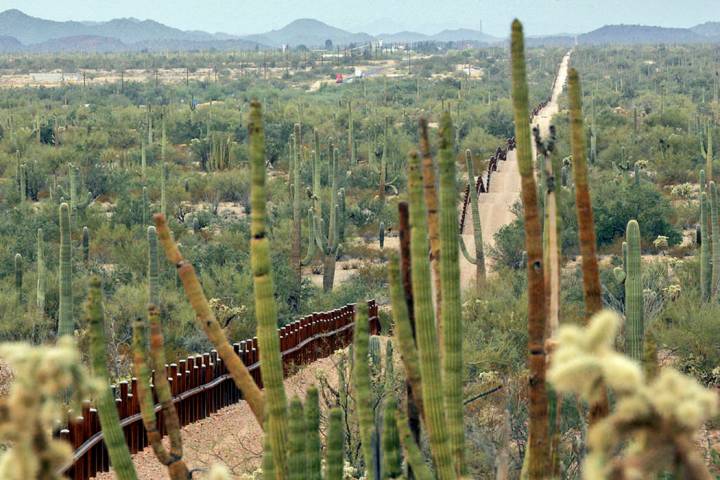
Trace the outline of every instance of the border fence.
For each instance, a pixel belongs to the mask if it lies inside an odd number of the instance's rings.
[[[225,407],[243,400],[241,395],[217,352],[213,351],[191,356],[165,366],[181,425],[185,426],[205,418]],[[328,356],[351,343],[356,311],[354,303],[331,311],[311,314],[278,329],[285,377],[291,374],[298,367]],[[88,480],[100,472],[110,471],[110,460],[104,443],[97,410],[88,402],[84,402],[81,414],[59,432],[59,437],[68,441],[74,449],[72,463],[63,471],[67,477],[74,480]],[[133,378],[113,386],[122,426],[130,453],[135,454],[149,445],[141,416],[137,388],[137,380]],[[232,344],[234,349],[248,369],[257,384],[262,388],[258,342],[257,337]],[[374,300],[369,300],[368,307],[371,334],[378,334],[380,330],[378,307]],[[158,415],[158,427],[162,434],[166,435],[160,405],[156,403],[155,410]]]

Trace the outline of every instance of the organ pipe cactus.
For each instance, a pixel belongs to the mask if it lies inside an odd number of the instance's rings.
[[[568,92],[570,108],[571,138],[576,205],[582,263],[584,297],[585,305],[585,316],[587,320],[602,308],[601,290],[598,264],[596,254],[596,240],[591,200],[588,184],[588,169],[586,160],[585,135],[583,126],[582,97],[580,79],[577,71],[571,67],[568,76]],[[606,415],[608,410],[607,396],[602,396],[596,404],[590,406],[590,422],[592,423]]]
[[[530,128],[528,122],[528,91],[525,61],[523,28],[520,22],[515,20],[512,26],[511,48],[512,66],[512,96],[517,147],[518,166],[520,171],[525,223],[525,240],[527,255],[528,295],[528,342],[530,375],[529,380],[529,436],[527,473],[530,480],[541,479],[546,473],[550,456],[548,430],[548,410],[545,380],[545,368],[546,358],[544,346],[546,322],[545,295],[543,266],[542,233],[532,156]],[[575,166],[576,179],[579,168]],[[577,87],[577,73],[575,73],[575,81]],[[571,92],[571,113],[573,104]],[[585,155],[584,151],[578,155]]]
[[[408,179],[410,204],[412,281],[419,362],[422,381],[422,390],[425,424],[438,478],[442,480],[455,478],[454,462],[448,439],[444,393],[442,386],[440,362],[435,322],[433,312],[430,267],[427,260],[429,248],[427,224],[427,212],[422,190],[422,178],[420,160],[416,152],[412,152],[409,157]],[[456,242],[456,234],[451,241]]]
[[[441,316],[442,304],[442,291],[440,283],[440,240],[438,214],[439,206],[436,185],[436,167],[431,152],[426,119],[421,118],[419,122],[420,138],[420,150],[422,158],[422,175],[424,199],[427,209],[427,221],[429,230],[430,258],[434,281],[436,299],[436,316],[439,320]],[[439,335],[442,339],[441,324],[439,326]],[[443,348],[442,341],[440,347]]]
[[[59,277],[59,297],[58,320],[58,337],[66,335],[73,335],[75,327],[73,313],[72,282],[72,259],[70,229],[70,210],[68,204],[64,203],[59,206],[60,236],[60,255],[58,275]]]
[[[435,478],[431,470],[425,462],[421,451],[408,425],[408,420],[403,411],[398,411],[397,418],[397,425],[401,442],[407,463],[411,467],[413,474],[417,480],[434,480]]]
[[[717,298],[718,294],[718,280],[720,277],[720,226],[718,222],[720,218],[718,214],[718,197],[716,185],[714,181],[709,181],[709,197],[711,230],[712,260],[711,291],[712,298]]]
[[[159,266],[157,229],[153,226],[147,227],[148,257],[148,296],[149,304],[158,306],[160,305],[159,290]]]
[[[303,478],[310,480],[321,480],[322,471],[321,468],[321,454],[320,425],[320,418],[319,395],[318,390],[315,386],[311,386],[307,392],[305,406],[306,438],[302,439],[306,449],[306,473]]]
[[[469,189],[471,209],[471,215],[473,227],[473,233],[475,248],[475,256],[473,257],[468,250],[461,232],[459,238],[461,251],[466,260],[470,263],[476,266],[476,291],[479,293],[486,276],[485,262],[483,244],[481,223],[477,195],[475,188],[475,178],[471,151],[466,149],[467,185]]]
[[[369,328],[367,306],[361,303],[357,309],[353,339],[353,360],[352,383],[355,394],[354,398],[357,410],[362,452],[368,480],[377,480],[375,471],[372,467],[374,463],[374,454],[372,446],[372,439],[374,431],[374,414],[370,383],[369,352]]]
[[[444,346],[443,353],[443,382],[447,427],[450,447],[454,460],[456,472],[461,475],[465,473],[464,450],[465,445],[463,414],[463,339],[459,260],[457,194],[455,159],[453,144],[453,127],[450,113],[446,112],[441,116],[440,127],[439,166],[440,232],[440,260],[441,282],[443,305],[441,318]]]
[[[385,226],[384,222],[380,222],[378,231],[379,241],[379,246],[381,250],[384,249],[385,237]]]
[[[236,386],[242,393],[259,424],[263,425],[265,402],[262,393],[239,356],[235,353],[222,328],[212,311],[192,265],[184,259],[173,239],[165,218],[162,214],[155,214],[154,219],[159,240],[169,261],[177,267],[177,274],[182,283],[187,298],[195,313],[196,321],[217,351],[234,382]]]
[[[37,274],[36,297],[36,306],[41,315],[43,315],[45,310],[46,280],[46,272],[44,256],[44,243],[43,230],[39,228],[37,232],[37,243],[36,266]]]
[[[401,478],[402,472],[401,466],[402,460],[400,448],[400,442],[397,424],[397,403],[392,393],[385,401],[383,418],[382,441],[382,479],[390,479]]]
[[[332,408],[329,413],[326,455],[324,480],[342,480],[344,471],[344,435],[343,414],[341,408]]]
[[[277,328],[278,323],[272,278],[270,274],[270,246],[266,228],[266,206],[267,202],[265,156],[265,137],[260,102],[254,101],[251,105],[249,125],[251,179],[251,253],[258,340],[260,353],[260,364],[267,406],[270,443],[276,468],[276,480],[284,479],[287,471],[286,444],[288,436],[287,403],[283,380],[283,370],[279,336]]]
[[[21,254],[16,253],[14,260],[15,286],[16,296],[18,304],[22,304],[22,300],[23,276],[23,259]]]
[[[422,383],[417,348],[414,340],[413,329],[409,317],[408,308],[401,283],[399,259],[395,253],[389,258],[388,270],[392,311],[394,321],[395,335],[402,362],[405,368],[405,375],[411,387],[414,400],[420,413],[424,412],[422,397]]]
[[[305,445],[307,433],[303,406],[299,398],[296,396],[290,401],[289,412],[289,422],[288,460],[288,478],[291,480],[303,480],[307,478],[306,473],[306,452]],[[273,457],[276,453],[273,449]]]
[[[174,405],[172,393],[167,379],[162,328],[158,309],[156,305],[150,304],[148,316],[150,323],[150,364],[154,366],[154,381],[155,391],[162,410],[162,416],[170,441],[170,451],[163,445],[161,433],[158,429],[154,401],[150,384],[151,371],[147,357],[146,346],[148,340],[145,321],[142,317],[138,317],[133,324],[134,373],[137,379],[138,399],[142,416],[143,424],[147,433],[148,440],[158,461],[167,467],[169,475],[172,480],[187,480],[190,476],[188,469],[183,459],[183,449],[179,418]]]
[[[103,433],[103,437],[116,477],[120,480],[135,480],[137,476],[130,455],[121,426],[114,396],[110,388],[106,360],[107,356],[101,286],[99,278],[93,278],[90,283],[90,287],[86,310],[87,322],[90,334],[90,356],[93,373],[100,383],[101,387],[95,402]]]
[[[142,224],[146,226],[149,222],[149,204],[147,187],[143,186],[142,191]]]

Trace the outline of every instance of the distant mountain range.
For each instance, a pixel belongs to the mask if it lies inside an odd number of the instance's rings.
[[[334,27],[314,19],[298,19],[280,29],[258,34],[240,36],[224,33],[210,33],[199,31],[185,31],[150,20],[140,20],[132,18],[115,19],[105,22],[52,21],[30,16],[18,10],[0,11],[0,53],[27,52],[86,52],[159,51],[246,50],[305,45],[309,48],[325,46],[328,39],[334,46],[365,45],[374,41],[390,43],[441,42],[472,42],[476,44],[500,44],[507,41],[472,29],[448,29],[432,35],[410,31],[372,35],[365,33],[354,33]],[[709,22],[689,28],[671,28],[635,25],[610,25],[576,36],[566,34],[527,38],[528,45],[548,45],[569,46],[575,44],[653,44],[720,43],[720,22]]]

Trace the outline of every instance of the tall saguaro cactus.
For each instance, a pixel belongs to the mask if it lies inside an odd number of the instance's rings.
[[[43,231],[40,227],[37,232],[37,243],[36,266],[37,279],[36,292],[36,306],[41,315],[44,315],[45,307],[46,281],[46,272],[44,256],[44,240]]]
[[[316,217],[315,222],[315,231],[317,244],[324,257],[323,264],[323,290],[326,292],[332,291],[334,282],[336,261],[342,250],[342,247],[339,242],[338,221],[338,213],[339,207],[337,201],[337,149],[333,149],[332,154],[332,162],[330,172],[330,180],[331,186],[329,212],[329,224],[326,236],[323,230],[323,223],[321,218]]]
[[[88,227],[84,226],[82,233],[82,246],[83,262],[86,267],[89,263],[90,241],[90,235]]]
[[[710,248],[709,215],[709,204],[705,187],[705,177],[704,170],[700,170],[700,187],[701,191],[700,196],[700,271],[701,293],[703,301],[709,301],[711,294],[712,262]]]
[[[62,203],[59,208],[60,234],[59,288],[58,332],[58,337],[65,335],[73,335],[75,326],[74,324],[72,290],[72,258],[70,228],[70,210],[68,204]]]
[[[20,253],[16,253],[14,260],[15,286],[17,301],[18,304],[22,304],[23,298],[23,258]]]
[[[301,147],[298,143],[301,133],[301,124],[295,124],[293,138],[294,146],[292,156],[293,157],[291,177],[291,181],[293,185],[292,192],[292,202],[293,222],[292,237],[291,241],[292,267],[295,277],[295,285],[293,297],[294,306],[296,310],[299,308],[300,287],[302,279],[301,238],[302,231],[301,222],[301,217],[300,158],[298,152]]]
[[[627,269],[625,281],[625,303],[626,325],[626,352],[631,358],[642,362],[644,350],[644,307],[641,271],[640,232],[638,222],[630,219],[627,226],[626,239],[628,247],[627,262]]]
[[[267,202],[265,156],[265,139],[260,102],[252,101],[249,122],[251,179],[251,252],[258,340],[261,360],[260,364],[267,406],[269,439],[276,468],[276,480],[285,479],[287,472],[287,460],[286,447],[288,436],[287,409],[287,401],[283,381],[283,370],[278,331],[277,315],[272,278],[270,274],[270,248],[266,227],[266,206]]]
[[[711,287],[711,294],[712,298],[717,298],[718,294],[718,281],[720,277],[720,228],[718,210],[718,195],[716,185],[714,181],[710,181],[709,186],[709,199],[711,220],[712,264]]]
[[[478,294],[485,280],[486,274],[485,262],[481,223],[477,195],[475,188],[475,180],[471,150],[466,150],[467,185],[469,189],[471,208],[471,216],[473,227],[473,233],[475,248],[475,256],[473,257],[468,250],[461,232],[459,238],[461,251],[468,262],[476,266],[476,289]]]
[[[517,141],[517,158],[521,177],[522,201],[524,209],[528,284],[528,342],[530,375],[529,380],[529,453],[528,474],[530,480],[541,479],[546,474],[549,455],[548,420],[548,409],[545,376],[546,357],[544,343],[546,317],[542,241],[542,231],[538,205],[538,195],[533,168],[528,102],[528,90],[525,60],[523,27],[519,21],[515,20],[512,26],[511,48],[512,62],[512,97],[514,112],[515,134]]]

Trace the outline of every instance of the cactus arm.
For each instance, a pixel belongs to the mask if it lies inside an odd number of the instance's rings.
[[[321,480],[322,471],[321,468],[321,458],[320,419],[319,394],[317,387],[311,386],[307,392],[305,406],[306,438],[302,440],[306,444],[307,470],[305,478],[308,480]]]
[[[383,415],[382,444],[382,473],[383,479],[390,479],[401,478],[402,473],[401,466],[402,459],[400,449],[400,442],[397,423],[397,403],[392,394],[386,400]]]
[[[473,169],[473,165],[471,152],[468,148],[466,151],[466,162],[468,177],[468,187],[470,192],[471,212],[473,224],[473,231],[475,247],[475,262],[469,262],[477,266],[476,279],[476,285],[478,293],[486,277],[486,271],[484,255],[484,249],[482,233],[482,228],[477,197],[477,193],[475,190],[475,177]],[[467,255],[463,254],[467,260]],[[464,247],[462,243],[460,248]]]
[[[344,439],[343,416],[341,408],[332,408],[329,413],[329,424],[328,429],[324,480],[342,480],[344,471]]]
[[[270,272],[270,246],[266,228],[266,207],[267,201],[265,155],[265,140],[261,107],[258,101],[254,101],[251,105],[249,124],[251,177],[251,258],[256,309],[257,335],[259,344],[261,373],[265,390],[271,447],[276,468],[276,479],[281,480],[286,477],[287,469],[286,445],[288,437],[287,401],[283,381],[283,369],[277,325],[278,321],[272,279]]]
[[[222,328],[212,312],[192,265],[183,258],[171,235],[170,231],[163,215],[158,213],[154,217],[159,240],[170,262],[176,265],[178,275],[183,284],[186,295],[196,315],[196,321],[214,346],[233,379],[235,384],[241,391],[259,424],[263,426],[264,402],[263,395],[245,366],[228,341]]]
[[[443,367],[443,384],[448,435],[456,472],[461,476],[465,471],[465,440],[463,416],[463,338],[459,264],[457,194],[455,159],[453,143],[453,128],[450,113],[446,112],[441,118],[440,127],[440,159],[439,163],[440,181],[440,264],[443,305],[441,318],[444,344]]]
[[[353,360],[352,385],[355,392],[355,403],[357,410],[362,452],[367,476],[369,480],[380,480],[375,478],[375,472],[373,468],[373,456],[372,439],[374,431],[374,415],[370,379],[370,371],[368,363],[369,349],[369,328],[367,306],[361,303],[357,309],[353,339]]]
[[[435,284],[436,306],[436,317],[441,319],[442,295],[440,265],[440,234],[438,217],[439,217],[438,211],[439,207],[438,202],[438,196],[436,188],[436,167],[432,157],[428,133],[427,120],[423,118],[419,121],[420,135],[420,148],[422,159],[422,172],[423,190],[424,198],[427,210],[427,219],[430,247],[430,260]],[[442,338],[442,333],[440,323],[439,326],[439,337]],[[442,343],[440,348],[443,348]]]
[[[290,402],[289,411],[289,420],[288,459],[288,480],[302,480],[306,479],[306,451],[305,447],[306,437],[306,431],[305,418],[302,403],[296,395]],[[275,452],[273,449],[273,457]]]
[[[434,476],[424,459],[421,451],[412,434],[408,425],[408,419],[404,412],[399,410],[397,413],[397,426],[399,433],[400,440],[402,444],[406,460],[408,464],[412,469],[414,475],[417,480],[434,480]]]
[[[310,264],[314,259],[316,254],[317,240],[314,217],[312,207],[308,211],[308,247],[306,255],[301,262],[301,266],[306,266]]]
[[[72,260],[70,230],[70,210],[68,204],[64,203],[59,206],[60,226],[60,252],[59,275],[59,302],[58,325],[58,337],[66,335],[72,336],[75,328],[73,315],[72,282]]]
[[[15,286],[17,301],[18,305],[22,303],[23,272],[23,258],[20,253],[16,253],[14,259]]]
[[[542,479],[547,471],[547,461],[549,457],[548,412],[545,378],[546,357],[544,347],[544,341],[546,317],[544,283],[542,241],[542,234],[532,157],[530,130],[528,122],[528,91],[525,61],[523,27],[517,19],[512,26],[511,52],[512,56],[512,96],[514,111],[514,120],[517,142],[517,152],[518,164],[521,177],[521,191],[525,217],[525,238],[527,255],[528,295],[528,342],[530,375],[529,380],[529,440],[528,449],[529,463],[528,472],[530,480]]]
[[[419,361],[422,380],[422,394],[424,403],[425,423],[437,473],[440,480],[456,478],[453,466],[453,460],[449,446],[445,413],[444,394],[442,387],[440,361],[436,327],[433,312],[430,267],[427,260],[427,254],[429,247],[427,224],[427,212],[423,198],[420,160],[416,152],[411,152],[409,159],[408,179],[410,199],[410,207],[412,274],[412,281]]]
[[[467,262],[476,266],[477,258],[472,256],[468,249],[463,237],[461,233],[458,237],[459,247],[460,247],[460,251]]]
[[[644,350],[643,342],[644,334],[644,328],[643,311],[644,307],[641,271],[640,232],[638,223],[634,220],[629,220],[627,227],[626,239],[628,246],[627,269],[625,281],[625,305],[627,340],[627,355],[638,361],[642,361]]]
[[[119,416],[114,397],[108,383],[109,377],[106,362],[107,355],[105,339],[105,328],[100,279],[96,277],[91,280],[89,294],[86,306],[87,323],[90,329],[90,355],[93,372],[102,385],[96,403],[99,418],[103,433],[103,437],[115,474],[119,480],[136,480],[137,476],[130,455],[120,423]]]

